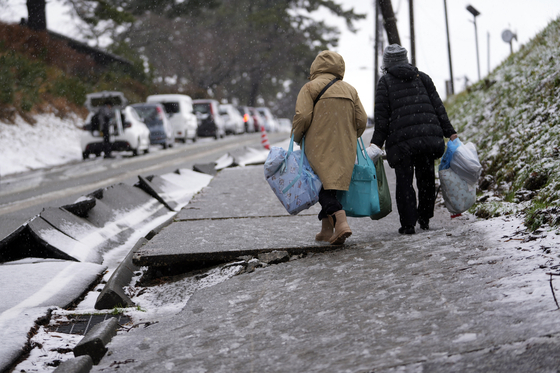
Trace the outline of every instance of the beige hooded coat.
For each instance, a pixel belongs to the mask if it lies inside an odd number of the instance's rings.
[[[345,72],[345,64],[342,56],[335,52],[329,51],[324,51],[319,54],[311,65],[309,82],[303,86],[298,95],[292,131],[294,135],[294,141],[300,143],[303,135],[305,135],[305,153],[311,166],[319,177],[325,190],[348,190],[356,157],[357,138],[361,136],[366,127],[367,116],[361,103],[355,88],[342,80]],[[325,86],[336,77],[340,80],[330,86],[313,108],[313,102]]]

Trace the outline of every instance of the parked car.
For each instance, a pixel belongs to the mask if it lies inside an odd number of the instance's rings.
[[[111,147],[112,151],[131,151],[135,157],[141,150],[145,153],[149,152],[150,140],[150,131],[132,106],[127,106],[128,101],[122,92],[112,91],[105,91],[95,93],[87,94],[85,105],[89,112],[80,138],[83,160],[89,158],[90,154],[94,154],[99,157],[103,151],[103,138],[101,129],[92,124],[92,119],[99,109],[108,99],[113,103],[112,107],[115,114],[111,121],[110,126],[112,129],[110,137]]]
[[[215,139],[222,138],[225,136],[224,120],[219,113],[219,104],[217,100],[210,99],[193,100],[193,109],[199,121],[197,135],[200,137],[214,137]]]
[[[291,120],[287,118],[278,118],[277,120],[278,124],[278,128],[279,132],[291,132],[292,128],[292,120]]]
[[[249,110],[253,118],[254,122],[255,131],[261,131],[261,127],[265,125],[265,118],[260,114],[256,108],[250,107],[249,106]]]
[[[188,138],[194,142],[197,140],[197,131],[198,123],[197,118],[193,111],[193,102],[190,96],[178,94],[163,94],[148,96],[147,101],[149,103],[161,103],[164,107],[175,133],[175,138],[184,143],[185,143]]]
[[[172,147],[175,141],[175,133],[165,112],[163,105],[158,103],[141,103],[137,104],[131,105],[135,110],[146,125],[150,132],[150,143],[153,145],[162,145],[163,148]]]
[[[237,109],[231,104],[221,104],[219,107],[219,112],[224,120],[224,126],[226,134],[241,134],[245,132],[245,126],[243,118]]]
[[[265,127],[266,131],[271,132],[277,132],[278,130],[278,123],[277,125],[276,119],[268,107],[258,107],[257,110],[265,119]]]
[[[237,108],[239,112],[243,119],[245,128],[245,132],[253,132],[257,131],[257,129],[254,123],[254,119],[249,110],[249,107],[245,106],[239,106]]]

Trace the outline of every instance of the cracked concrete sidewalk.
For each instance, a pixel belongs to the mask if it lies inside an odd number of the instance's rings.
[[[431,230],[408,236],[399,235],[396,205],[390,215],[380,221],[348,218],[354,233],[343,247],[327,247],[312,240],[321,223],[311,213],[293,217],[286,216],[262,177],[262,166],[223,170],[212,182],[180,215],[176,221],[154,238],[151,248],[180,252],[220,246],[222,251],[229,247],[233,250],[285,248],[287,242],[311,252],[306,256],[239,275],[217,285],[197,291],[180,312],[150,325],[119,332],[109,345],[109,352],[92,372],[149,372],[430,372],[468,371],[524,372],[528,371],[557,372],[560,368],[560,321],[545,271],[539,267],[544,259],[540,256],[504,246],[498,231],[513,223],[505,219],[493,226],[497,233],[489,234],[484,222],[468,216],[452,219],[444,208],[436,206],[436,216],[430,222]],[[204,226],[213,228],[201,235],[203,244],[189,245]],[[386,166],[392,193],[394,194],[394,173]],[[243,234],[232,234],[243,221],[253,223],[243,225]],[[329,251],[312,253],[318,247]]]

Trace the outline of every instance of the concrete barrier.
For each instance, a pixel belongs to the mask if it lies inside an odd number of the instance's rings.
[[[115,307],[131,307],[135,306],[134,302],[125,294],[123,288],[130,283],[135,271],[137,271],[141,268],[132,263],[132,257],[139,247],[143,246],[148,240],[142,237],[115,270],[107,282],[97,299],[94,308],[99,310],[104,309],[111,309]]]
[[[98,364],[108,350],[106,346],[111,340],[114,335],[116,335],[118,324],[116,318],[111,318],[98,324],[90,330],[78,344],[73,348],[74,355],[77,357],[84,355],[90,355],[94,365]]]
[[[88,355],[83,355],[78,357],[64,361],[55,369],[54,373],[86,373],[90,372],[90,371],[93,366],[93,362],[92,358]]]
[[[94,308],[97,309],[111,309],[115,307],[131,307],[135,306],[134,302],[125,294],[123,288],[129,284],[135,272],[141,268],[133,263],[132,259],[137,250],[145,244],[164,228],[173,222],[173,217],[150,231],[147,235],[139,240],[124,259],[115,270],[107,282],[97,299]]]

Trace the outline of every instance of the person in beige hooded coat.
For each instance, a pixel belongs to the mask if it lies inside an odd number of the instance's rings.
[[[298,94],[292,131],[295,143],[299,143],[305,135],[305,153],[312,168],[317,174],[323,185],[318,197],[322,208],[319,217],[322,223],[322,231],[315,236],[317,241],[327,241],[333,244],[342,244],[352,233],[347,223],[346,214],[336,196],[336,191],[348,191],[356,156],[357,140],[366,128],[367,116],[354,87],[342,80],[345,72],[345,64],[341,55],[332,51],[322,51],[315,59],[310,68],[310,81],[304,85]],[[314,101],[323,89],[335,78],[339,79],[327,89],[314,106]]]

